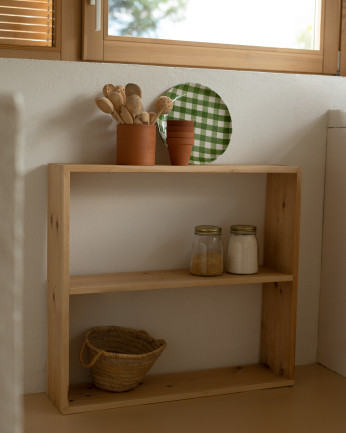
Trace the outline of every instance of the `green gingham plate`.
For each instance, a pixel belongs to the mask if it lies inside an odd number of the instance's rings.
[[[164,95],[170,97],[173,101],[173,109],[168,115],[161,115],[157,122],[160,135],[163,141],[166,145],[167,129],[167,120],[194,120],[194,128],[195,140],[190,159],[190,164],[203,164],[211,162],[224,153],[230,142],[232,131],[232,122],[229,110],[219,95],[209,88],[197,83],[185,83],[173,87]]]

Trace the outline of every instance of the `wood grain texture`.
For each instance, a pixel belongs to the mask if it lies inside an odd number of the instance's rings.
[[[0,44],[0,57],[17,58],[37,59],[42,60],[60,60],[61,56],[60,50],[61,50],[61,0],[55,0],[55,16],[54,41],[54,47],[39,47],[15,45],[8,46],[5,44]]]
[[[323,74],[336,75],[337,69],[338,52],[340,44],[340,31],[341,9],[341,0],[325,0],[323,3],[323,15],[322,22],[324,25],[322,31],[323,59]]]
[[[25,58],[29,59],[50,60],[60,60],[60,51],[54,48],[47,48],[49,49],[37,47],[34,49],[29,48],[23,49],[23,47],[13,47],[9,48],[2,45],[0,45],[0,57],[7,58]]]
[[[341,4],[341,0],[324,0],[321,15],[321,50],[303,50],[207,43],[128,37],[108,36],[107,21],[108,0],[103,0],[104,10],[104,32],[94,32],[92,29],[94,21],[94,11],[88,7],[84,7],[83,59],[97,61],[170,66],[248,70],[279,72],[286,72],[335,75],[337,68],[337,54],[339,47],[339,39]]]
[[[104,60],[103,48],[104,30],[104,20],[101,20],[101,31],[95,31],[95,11],[96,7],[89,4],[86,0],[82,2],[82,46],[82,60],[100,61]],[[106,1],[101,0],[101,9]],[[105,6],[104,14],[105,14],[107,9]]]
[[[66,416],[60,414],[43,393],[24,395],[25,417],[25,433],[99,433],[137,433],[247,433],[344,433],[346,422],[346,378],[339,375],[317,364],[312,365],[296,366],[296,386],[264,391],[260,390],[239,394],[234,394],[178,401],[168,404],[152,404],[140,407],[136,406],[120,409],[112,409],[105,411],[87,412]]]
[[[282,272],[291,272],[294,278],[292,282],[268,284],[263,284],[262,313],[261,356],[261,361],[272,368],[275,373],[290,378],[294,378],[295,350],[296,320],[297,288],[299,244],[301,185],[301,172],[295,175],[291,174],[280,175],[270,174],[267,178],[267,192],[266,215],[264,242],[264,263]]]
[[[62,166],[50,165],[48,175],[48,213],[47,217],[48,231],[48,259],[47,266],[48,288],[47,300],[48,316],[48,347],[47,370],[47,388],[49,397],[60,409],[68,405],[67,399],[69,382],[69,227],[70,175],[64,171]]]
[[[81,60],[82,38],[82,0],[60,0],[61,2],[61,60],[68,61],[76,61]]]
[[[70,281],[70,295],[97,293],[117,292],[126,291],[134,291],[194,287],[217,286],[244,284],[259,284],[267,282],[293,281],[293,275],[280,273],[274,270],[262,267],[258,273],[253,275],[236,275],[226,273],[218,277],[200,277],[191,275],[188,269],[123,273],[71,276]]]
[[[299,232],[300,202],[301,172],[296,174],[268,174],[267,179],[267,190],[266,213],[265,229],[264,250],[264,264],[285,273],[290,273],[297,274],[298,260]]]
[[[295,328],[298,259],[301,171],[299,167],[272,165],[234,165],[176,166],[140,166],[49,164],[48,240],[48,324],[49,328],[48,363],[48,392],[51,399],[62,413],[66,413],[104,408],[190,398],[282,386],[292,385],[294,374]],[[267,188],[264,259],[265,265],[258,274],[250,276],[225,275],[217,278],[197,278],[189,274],[188,270],[180,270],[73,276],[69,276],[69,223],[70,201],[70,173],[85,173],[249,173],[267,174]],[[167,375],[168,379],[150,379],[154,385],[148,387],[148,393],[132,400],[131,394],[128,401],[101,398],[99,392],[94,396],[74,391],[67,400],[69,384],[69,294],[102,293],[111,291],[142,290],[253,283],[263,283],[263,296],[261,354],[262,365],[244,369],[226,369],[220,374],[220,369],[209,372],[182,373],[177,376]]]
[[[342,76],[346,76],[346,0],[342,0],[342,8],[341,19],[340,40],[340,75]]]
[[[230,165],[218,165],[214,164],[202,165],[177,166],[167,165],[141,166],[114,165],[92,164],[48,164],[62,166],[62,168],[65,172],[76,173],[243,173],[247,174],[256,173],[301,173],[301,168],[297,166],[254,164]]]
[[[178,373],[146,376],[141,384],[132,391],[124,393],[112,393],[100,391],[92,385],[71,386],[69,397],[70,405],[64,413],[72,413],[112,408],[171,401],[235,393],[253,390],[273,388],[293,385],[294,381],[278,376],[261,364],[234,367]]]
[[[262,310],[261,361],[270,368],[277,374],[284,377],[290,378],[294,378],[295,352],[295,335],[296,313],[295,296],[293,292],[292,283],[272,283],[263,285]]]
[[[103,61],[110,62],[145,64],[168,66],[233,69],[267,71],[280,72],[322,73],[323,63],[323,55],[322,51],[302,50],[295,50],[271,48],[235,46],[230,46],[218,44],[204,44],[170,41],[155,43],[139,39],[130,41],[119,38],[106,38],[103,44],[104,56]]]

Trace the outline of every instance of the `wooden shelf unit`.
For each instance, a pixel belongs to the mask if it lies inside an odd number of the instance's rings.
[[[48,358],[47,366],[49,398],[63,414],[94,410],[224,394],[251,390],[294,385],[295,338],[301,190],[301,168],[293,166],[269,165],[211,165],[189,166],[136,166],[65,164],[49,164],[48,169]],[[69,262],[70,224],[70,173],[176,173],[195,173],[216,174],[221,173],[266,174],[267,180],[265,229],[264,234],[264,265],[256,275],[241,276],[226,274],[220,277],[209,278],[192,276],[187,270],[176,270],[70,276]],[[259,284],[263,285],[260,365],[244,366],[170,374],[147,376],[141,385],[130,392],[121,394],[103,392],[91,386],[69,386],[69,296],[82,294],[140,290],[177,289],[187,287],[222,286],[236,284]]]

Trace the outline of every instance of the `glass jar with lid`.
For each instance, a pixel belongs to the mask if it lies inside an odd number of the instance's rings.
[[[256,226],[250,225],[232,225],[230,228],[230,235],[228,245],[226,267],[227,272],[235,274],[254,274],[258,272],[258,244],[256,236]]]
[[[218,276],[223,274],[223,248],[221,239],[222,231],[221,227],[210,225],[200,225],[195,227],[190,267],[191,274],[199,276]]]

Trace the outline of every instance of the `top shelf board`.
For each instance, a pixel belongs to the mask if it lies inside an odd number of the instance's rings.
[[[295,166],[259,164],[227,165],[219,165],[215,164],[201,165],[177,166],[167,165],[141,166],[115,165],[91,164],[48,164],[54,166],[59,166],[67,173],[265,173],[280,173],[284,174],[301,173],[301,167]]]

